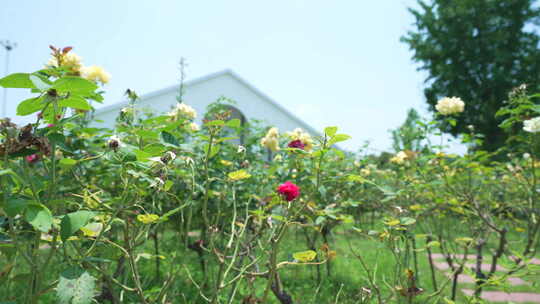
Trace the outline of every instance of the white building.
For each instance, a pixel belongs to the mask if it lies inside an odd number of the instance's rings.
[[[248,83],[229,69],[186,82],[184,86],[183,101],[193,107],[199,114],[197,119],[200,124],[207,106],[221,97],[225,97],[235,101],[233,116],[245,121],[251,119],[261,120],[269,126],[278,127],[280,131],[291,131],[299,127],[314,135],[319,134],[315,129],[288,111],[282,106]],[[179,86],[175,85],[148,94],[142,95],[136,104],[141,108],[149,108],[158,113],[168,112],[177,103],[176,98],[179,91]],[[128,100],[97,109],[94,114],[94,119],[103,121],[102,123],[94,122],[95,126],[112,128],[120,110],[128,104]]]

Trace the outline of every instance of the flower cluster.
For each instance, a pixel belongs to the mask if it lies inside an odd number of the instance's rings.
[[[180,103],[167,114],[174,120],[183,119],[193,120],[197,117],[197,113],[194,108],[188,105],[183,103]],[[193,126],[189,126],[193,131]]]
[[[293,183],[289,181],[288,181],[278,186],[277,191],[278,193],[284,197],[286,201],[291,201],[297,198],[300,194],[300,190],[298,186]]]
[[[397,164],[402,164],[407,160],[408,156],[406,152],[402,151],[399,151],[395,156],[390,159],[390,162]]]
[[[81,57],[75,53],[71,51],[72,47],[66,47],[62,49],[58,49],[54,47],[50,47],[53,51],[53,56],[49,60],[46,65],[47,68],[63,68],[76,75],[79,75],[84,78],[91,81],[98,82],[105,84],[110,81],[111,75],[105,71],[102,67],[96,66],[83,66]]]
[[[290,138],[291,142],[292,143],[298,140],[302,143],[304,147],[302,149],[309,151],[313,148],[313,142],[312,138],[309,133],[308,133],[304,131],[300,128],[296,128],[296,129],[290,132],[287,132],[286,135]]]
[[[104,84],[108,83],[111,77],[110,74],[105,71],[102,67],[96,66],[91,66],[87,67],[82,67],[80,71],[82,77],[88,80],[96,82],[100,82]]]
[[[269,149],[274,152],[278,151],[280,150],[279,145],[279,132],[277,128],[274,127],[269,129],[266,135],[261,140],[261,145]]]
[[[73,52],[66,52],[68,53],[59,54],[61,55],[51,57],[46,65],[48,67],[59,67],[61,66],[69,69],[72,71],[76,72],[80,72],[80,71],[82,67],[82,58]]]
[[[540,117],[536,117],[528,120],[525,120],[523,124],[524,124],[523,129],[524,130],[531,133],[535,133],[540,132]]]
[[[438,101],[436,106],[435,107],[437,111],[443,115],[450,115],[460,113],[464,111],[464,108],[465,104],[460,98],[456,97],[444,97]]]

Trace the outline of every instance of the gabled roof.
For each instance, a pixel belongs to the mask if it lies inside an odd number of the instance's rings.
[[[276,108],[285,115],[295,122],[304,129],[314,135],[320,135],[320,133],[308,124],[290,112],[284,107],[256,88],[230,69],[227,69],[222,71],[217,72],[198,78],[186,82],[183,84],[187,87],[193,86],[222,76],[228,75],[237,81],[249,90],[258,96],[264,101]],[[126,100],[96,109],[94,116],[99,114],[114,111],[118,111],[129,104],[129,102],[126,98]],[[178,85],[174,85],[152,92],[140,96],[140,99],[143,100],[174,92],[178,90]]]

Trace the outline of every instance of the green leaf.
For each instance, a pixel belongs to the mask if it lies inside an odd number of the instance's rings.
[[[53,220],[52,214],[48,208],[43,205],[39,204],[32,204],[26,207],[25,216],[26,221],[32,225],[36,229],[43,232],[48,232],[51,228]]]
[[[9,75],[1,79],[0,80],[0,86],[4,87],[5,88],[35,88],[35,86],[31,80],[29,79],[30,74],[24,73],[15,73],[10,75]]]
[[[251,173],[250,175],[246,170],[243,169],[228,173],[228,178],[233,181],[236,181],[249,178],[251,177]]]
[[[96,279],[83,269],[77,266],[67,269],[61,273],[56,290],[57,296],[60,304],[88,304],[92,303],[92,300],[95,295],[95,283]]]
[[[64,77],[59,79],[54,82],[52,88],[56,89],[59,92],[65,93],[69,92],[75,95],[89,95],[93,93],[99,87],[93,82],[80,77],[70,76],[68,77]]]
[[[83,98],[79,96],[75,95],[70,95],[68,98],[60,100],[57,104],[61,107],[67,107],[75,109],[83,110],[88,111],[86,110],[91,110],[91,107],[89,103]]]
[[[297,252],[293,254],[293,258],[299,262],[309,262],[315,259],[317,255],[317,254],[315,251],[311,250],[306,250],[308,251],[298,252]]]
[[[332,149],[332,150],[337,156],[341,158],[345,158],[345,153],[343,151],[336,149]]]
[[[535,105],[533,106],[532,106],[531,110],[532,110],[537,113],[540,113],[540,105]]]
[[[65,168],[69,168],[77,164],[77,160],[72,159],[68,158],[62,158],[59,162],[60,166]]]
[[[222,126],[226,123],[222,120],[214,120],[210,121],[206,123],[205,122],[205,126]]]
[[[16,110],[16,114],[20,116],[24,116],[32,114],[41,110],[44,106],[41,101],[42,101],[42,97],[35,97],[33,98],[27,99],[19,103]]]
[[[426,243],[426,247],[440,247],[440,242],[436,241],[432,241],[427,244]]]
[[[338,127],[334,126],[330,126],[332,127],[326,127],[324,130],[325,134],[329,137],[333,137],[336,133],[338,129]]]
[[[60,235],[63,242],[64,242],[81,228],[85,226],[96,214],[95,212],[84,210],[79,211],[67,214],[63,217],[60,226]]]
[[[408,217],[404,217],[400,219],[401,224],[404,225],[411,225],[416,223],[416,220],[413,218]]]
[[[48,84],[43,80],[39,77],[35,75],[30,75],[29,78],[30,80],[37,89],[41,91],[47,91],[51,86],[52,85]]]
[[[165,151],[165,149],[163,145],[158,143],[154,143],[152,144],[146,145],[143,150],[144,152],[148,153],[153,156],[161,156]]]
[[[232,119],[228,121],[227,121],[225,125],[228,127],[233,128],[237,128],[241,126],[241,122],[240,119],[236,118]]]
[[[367,181],[364,177],[357,175],[352,174],[347,176],[347,180],[353,182],[357,182],[362,183]]]
[[[0,170],[0,176],[11,174],[10,175],[16,174],[10,169],[6,169],[4,170]]]
[[[211,158],[215,156],[219,151],[220,150],[220,146],[218,145],[213,145],[211,150],[209,154],[209,158]]]
[[[168,132],[164,131],[163,131],[160,133],[162,141],[165,143],[178,147],[180,144],[178,140],[175,136]]]
[[[12,180],[17,183],[20,183],[21,181],[20,175],[19,177],[13,170],[9,169],[4,169],[6,170],[0,170],[0,176],[6,175],[11,176]]]
[[[234,140],[239,138],[237,137],[224,137],[217,139],[216,142],[219,143],[230,140]]]
[[[13,217],[17,215],[22,213],[27,206],[31,203],[27,200],[16,198],[18,199],[8,199],[5,206],[4,205],[4,210],[8,216]]]
[[[345,134],[336,134],[336,135],[332,137],[328,143],[328,147],[329,146],[333,145],[339,142],[345,141],[351,138],[349,135]]]
[[[139,161],[146,162],[151,156],[152,158],[152,154],[149,153],[141,150],[138,150],[138,149],[133,151],[135,154],[138,162]]]
[[[139,130],[135,131],[135,134],[143,139],[148,140],[153,140],[158,138],[159,133],[155,131],[147,130]]]

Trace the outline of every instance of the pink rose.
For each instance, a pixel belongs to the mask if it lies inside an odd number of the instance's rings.
[[[37,154],[32,154],[25,157],[25,158],[27,162],[31,164],[37,162],[39,159],[39,155]]]
[[[277,189],[278,193],[284,196],[284,197],[287,201],[291,201],[297,198],[300,194],[300,190],[298,186],[293,183],[289,181],[287,181],[279,186]]]

